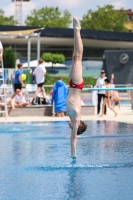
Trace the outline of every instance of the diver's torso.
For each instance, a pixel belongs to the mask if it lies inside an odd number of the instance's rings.
[[[80,94],[81,90],[79,89],[73,88],[69,88],[69,91],[67,99],[66,104],[67,113],[69,117],[74,117],[72,116],[80,114],[81,110],[81,101]]]

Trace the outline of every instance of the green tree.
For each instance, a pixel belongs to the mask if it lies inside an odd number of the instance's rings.
[[[98,9],[96,11],[88,10],[87,14],[84,14],[82,20],[80,20],[82,28],[90,29],[95,30],[100,30],[117,31],[128,31],[125,27],[124,25],[127,21],[128,23],[128,17],[126,13],[122,8],[118,11],[116,11],[112,5],[106,5],[103,7],[98,6]]]
[[[47,62],[52,62],[53,60],[52,55],[54,54],[47,52],[49,53],[43,53],[41,57],[41,58]]]
[[[3,25],[15,25],[16,23],[16,21],[15,21],[13,16],[9,16],[9,17],[4,16],[4,12],[1,8],[0,11],[0,24]]]
[[[52,66],[53,68],[53,64],[59,63],[63,63],[65,60],[65,56],[63,54],[53,53],[43,53],[42,55],[42,59],[46,61],[47,62],[52,62]]]
[[[58,7],[54,8],[55,7],[44,7],[38,10],[34,9],[31,13],[31,15],[28,15],[25,22],[27,26],[34,26],[49,27],[53,27],[68,28],[70,25],[72,21],[71,20],[71,15],[66,9],[62,14]]]
[[[7,47],[9,48],[5,48],[3,54],[3,58],[4,68],[15,68],[16,60],[16,55],[14,51],[13,52],[12,47]]]

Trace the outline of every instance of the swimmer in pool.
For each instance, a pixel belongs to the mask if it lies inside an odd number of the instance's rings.
[[[72,64],[70,70],[69,77],[70,85],[68,97],[66,103],[66,105],[67,113],[70,119],[69,126],[71,129],[71,157],[72,159],[76,159],[77,158],[76,153],[77,135],[82,134],[87,129],[87,125],[82,121],[81,120],[81,102],[80,93],[82,89],[84,86],[84,82],[82,76],[82,62],[83,46],[80,34],[81,27],[78,20],[77,21],[76,17],[73,17],[73,21],[74,37],[74,50],[72,58]]]

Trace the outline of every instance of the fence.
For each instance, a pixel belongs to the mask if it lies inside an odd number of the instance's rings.
[[[87,104],[91,105],[92,103],[92,91],[105,90],[118,90],[119,94],[121,108],[123,106],[128,106],[126,107],[131,106],[133,109],[133,85],[130,84],[126,85],[122,84],[120,85],[115,85],[111,88],[110,89],[96,88],[91,87],[89,88],[85,88],[84,87],[83,92],[86,92],[86,99],[83,99],[81,94],[81,98],[85,104]],[[94,97],[97,98],[97,96]]]
[[[133,90],[126,90],[126,88],[131,87],[132,89],[133,85],[126,85],[122,84],[120,85],[115,85],[115,89],[117,87],[119,91],[120,98],[120,102],[121,106],[131,106],[131,103],[133,108]],[[91,88],[91,89],[94,87],[91,85],[85,85],[85,88],[82,90],[81,95],[82,104],[88,105],[92,105],[92,90],[86,90],[88,89],[86,88]],[[15,73],[15,69],[4,69],[4,74],[5,84],[13,84],[14,75]],[[32,75],[32,69],[30,70],[25,70],[24,68],[23,72],[27,74],[27,79],[26,84],[32,84],[34,81]],[[46,92],[48,95],[50,91],[53,87],[53,85],[44,85],[45,87]],[[120,88],[124,88],[124,90],[119,90]],[[0,85],[2,84],[0,81]]]

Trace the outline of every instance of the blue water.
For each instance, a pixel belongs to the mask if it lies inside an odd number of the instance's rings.
[[[92,105],[92,101],[91,96],[89,97],[85,97],[81,98],[81,99],[85,105]],[[120,100],[120,106],[131,106],[131,101],[129,100]]]
[[[43,123],[23,123],[7,124],[9,123],[0,124],[0,199],[5,200],[105,200],[133,200],[133,133],[133,125],[129,124],[106,121],[88,121],[88,130],[82,135],[78,137],[77,152],[78,157],[76,162],[72,162],[69,156],[70,154],[70,131],[67,122]]]

